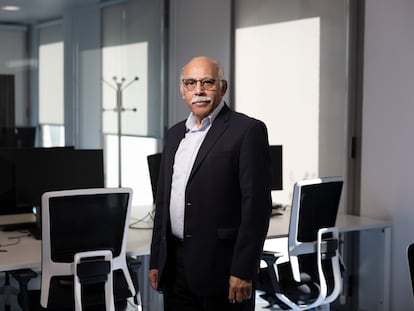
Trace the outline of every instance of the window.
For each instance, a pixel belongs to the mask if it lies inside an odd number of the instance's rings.
[[[39,96],[39,108],[40,142],[41,146],[48,147],[65,145],[64,138],[64,104],[63,75],[64,71],[63,62],[64,55],[63,32],[63,27],[61,22],[59,22],[39,28],[38,32],[39,44],[38,57],[39,61],[38,66]]]
[[[30,68],[31,62],[27,60],[27,28],[22,26],[10,26],[0,25],[0,38],[2,45],[0,56],[0,74],[14,77],[3,78],[7,81],[14,80],[14,100],[6,100],[12,98],[4,97],[4,94],[0,94],[0,127],[11,127],[28,124],[28,117],[25,113],[29,102],[29,96],[27,93],[27,88],[29,83],[27,74]],[[0,88],[3,92],[5,86],[3,83]]]
[[[264,121],[268,127],[270,144],[283,145],[283,191],[274,191],[272,199],[278,203],[290,204],[294,182],[303,179],[327,176],[343,176],[347,179],[348,153],[348,82],[347,72],[348,58],[347,26],[348,12],[347,1],[320,1],[309,6],[304,0],[284,1],[261,1],[261,5],[255,5],[253,1],[242,0],[235,2],[235,106],[236,110],[246,113]],[[346,188],[342,197],[346,204]]]

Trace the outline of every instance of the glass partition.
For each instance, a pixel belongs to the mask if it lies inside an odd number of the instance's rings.
[[[145,0],[143,1],[131,1],[102,8],[102,15],[102,129],[104,137],[106,181],[107,186],[119,186],[132,187],[134,190],[133,205],[142,204],[152,204],[152,196],[147,164],[146,155],[158,152],[158,142],[162,135],[163,114],[162,109],[163,105],[162,60],[162,1]]]

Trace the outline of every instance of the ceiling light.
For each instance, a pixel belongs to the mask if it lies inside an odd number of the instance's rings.
[[[20,7],[18,6],[8,5],[4,5],[6,6],[1,7],[1,10],[8,11],[16,11],[20,10]]]

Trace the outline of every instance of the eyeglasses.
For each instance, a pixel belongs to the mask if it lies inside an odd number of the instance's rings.
[[[182,79],[182,82],[185,88],[189,91],[193,91],[196,87],[197,83],[200,82],[201,86],[204,90],[209,90],[215,86],[215,84],[216,80],[214,79],[204,78],[206,79],[198,79],[200,80],[192,79]]]

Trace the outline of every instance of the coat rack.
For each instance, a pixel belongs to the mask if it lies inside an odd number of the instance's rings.
[[[102,109],[105,111],[109,110],[117,112],[118,128],[117,127],[118,145],[118,187],[122,187],[122,160],[121,156],[122,150],[121,146],[122,126],[122,120],[121,113],[127,111],[131,111],[136,112],[138,108],[131,108],[127,109],[123,107],[122,98],[122,92],[133,83],[139,80],[137,76],[132,80],[128,83],[124,85],[125,81],[125,78],[123,78],[119,81],[115,75],[113,79],[115,83],[115,86],[106,81],[102,79],[103,82],[116,91],[116,107],[112,109]]]

